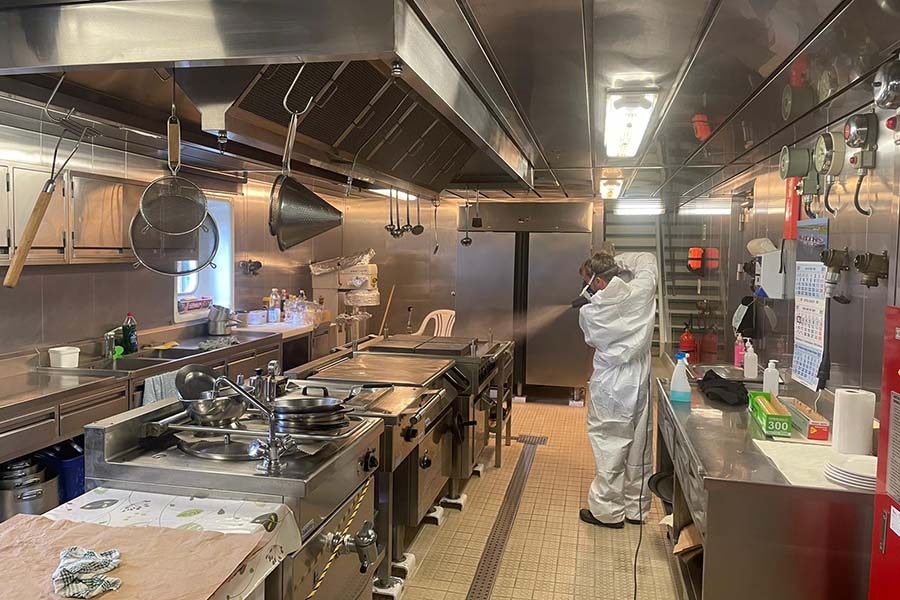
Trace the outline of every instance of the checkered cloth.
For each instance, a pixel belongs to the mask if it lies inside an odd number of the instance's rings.
[[[62,551],[60,555],[60,564],[51,577],[55,592],[67,598],[78,598],[82,599],[93,598],[111,590],[117,590],[121,585],[121,579],[102,575],[120,566],[119,551],[114,549],[99,553],[81,547],[73,546]]]

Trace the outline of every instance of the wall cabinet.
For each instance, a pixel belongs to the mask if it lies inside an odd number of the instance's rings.
[[[130,248],[129,229],[130,221],[138,207],[143,186],[117,178],[77,173],[72,173],[70,187],[71,234],[72,262],[117,262],[135,260]]]
[[[12,211],[11,202],[11,182],[9,169],[4,166],[0,166],[0,264],[7,264],[11,254],[12,246],[13,225],[11,218]]]
[[[42,221],[29,256],[29,263],[53,264],[66,262],[67,228],[67,217],[64,180],[60,180],[55,189],[48,209]],[[12,167],[11,190],[13,198],[13,237],[17,247],[36,201],[49,176],[49,171],[18,167]]]

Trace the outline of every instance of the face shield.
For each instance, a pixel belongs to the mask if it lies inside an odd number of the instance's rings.
[[[620,270],[618,266],[614,266],[601,273],[593,272],[592,271],[591,278],[588,282],[582,289],[579,295],[579,298],[589,301],[596,292],[592,287],[593,282],[598,278],[602,279],[608,283],[612,278],[618,274]]]

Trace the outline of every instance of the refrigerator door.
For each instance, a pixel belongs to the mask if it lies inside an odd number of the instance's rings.
[[[530,233],[528,285],[526,384],[577,388],[586,386],[591,373],[592,351],[586,344],[578,323],[578,311],[569,305],[582,288],[578,268],[589,255],[591,246],[591,233]]]
[[[457,266],[456,319],[453,332],[454,337],[485,336],[491,331],[495,340],[513,340],[513,283],[515,256],[515,233],[469,232],[473,242],[469,247],[457,243]],[[460,232],[459,239],[464,236]]]

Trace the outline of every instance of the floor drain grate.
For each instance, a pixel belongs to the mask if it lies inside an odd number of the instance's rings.
[[[545,436],[524,435],[520,435],[515,439],[519,442],[525,444],[542,445],[546,445],[549,439]]]
[[[486,544],[467,596],[467,600],[490,600],[493,588],[499,571],[499,567],[513,526],[527,478],[531,468],[538,445],[547,444],[546,436],[519,436],[516,440],[525,444],[525,448],[520,455],[516,465],[502,503]]]

